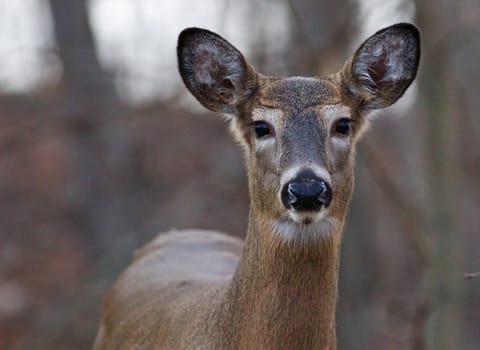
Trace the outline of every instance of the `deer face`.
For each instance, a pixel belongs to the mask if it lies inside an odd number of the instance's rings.
[[[180,73],[187,87],[204,106],[213,111],[224,113],[229,120],[232,132],[244,148],[247,162],[252,211],[258,220],[273,227],[274,231],[287,240],[314,238],[320,234],[329,232],[343,221],[353,188],[353,170],[355,145],[367,123],[367,115],[373,110],[391,105],[403,94],[415,77],[419,60],[419,34],[414,26],[407,24],[398,24],[379,31],[363,43],[338,74],[323,78],[308,78],[298,77],[282,78],[265,76],[256,72],[246,62],[241,53],[224,39],[209,31],[193,28],[187,29],[181,33],[177,47]]]
[[[365,123],[363,119],[342,98],[340,86],[332,79],[297,78],[267,79],[262,82],[248,113],[248,122],[246,130],[242,125],[240,119],[234,119],[234,131],[242,130],[247,155],[250,183],[250,192],[253,208],[262,215],[265,221],[270,220],[276,231],[290,240],[301,232],[308,236],[312,236],[314,232],[325,231],[329,228],[321,226],[336,224],[341,221],[353,187],[353,158],[355,142]]]

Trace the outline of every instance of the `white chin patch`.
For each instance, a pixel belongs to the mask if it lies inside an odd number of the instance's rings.
[[[327,214],[327,210],[323,209],[319,212],[315,213],[304,213],[294,212],[289,210],[288,213],[289,218],[296,223],[306,225],[315,224],[322,220],[326,215]]]
[[[341,229],[339,221],[335,218],[328,215],[328,209],[323,208],[319,213],[302,213],[289,210],[280,218],[272,221],[273,231],[287,241],[298,241],[302,243],[306,243],[327,237],[333,234]]]

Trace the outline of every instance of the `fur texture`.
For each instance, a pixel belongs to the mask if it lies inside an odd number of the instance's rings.
[[[163,234],[136,253],[133,262],[122,274],[106,296],[102,321],[94,350],[136,349],[336,349],[335,314],[340,247],[344,223],[353,188],[355,145],[365,129],[367,114],[370,110],[387,106],[395,102],[415,78],[419,60],[419,38],[417,29],[410,24],[399,24],[380,31],[364,42],[339,73],[323,78],[284,78],[264,76],[247,64],[240,52],[220,36],[206,30],[191,28],[181,32],[177,49],[180,73],[188,89],[205,106],[213,111],[227,113],[234,136],[243,146],[247,167],[251,205],[248,230],[244,245],[238,240],[219,233],[195,230]],[[307,170],[330,185],[333,194],[330,205],[315,212],[298,212],[283,205],[280,197],[281,189],[303,170]],[[252,121],[267,123],[269,132],[257,136]]]

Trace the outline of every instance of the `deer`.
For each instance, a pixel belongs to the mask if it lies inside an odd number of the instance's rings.
[[[194,229],[162,233],[134,254],[133,262],[120,276],[105,297],[101,322],[94,345],[95,350],[124,349],[336,349],[336,309],[341,241],[354,184],[355,146],[370,122],[372,113],[395,103],[415,79],[420,59],[420,33],[413,24],[399,23],[380,30],[364,41],[337,74],[319,77],[285,77],[269,76],[256,72],[240,52],[224,38],[206,29],[188,28],[180,32],[177,49],[179,72],[186,87],[204,107],[225,116],[235,139],[242,147],[246,164],[250,202],[247,232],[244,242],[220,232]]]

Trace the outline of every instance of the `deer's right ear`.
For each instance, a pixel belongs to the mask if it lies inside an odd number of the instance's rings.
[[[189,91],[207,108],[213,111],[227,113],[235,113],[242,104],[253,94],[257,86],[257,75],[251,66],[247,64],[242,54],[227,41],[218,35],[207,30],[196,28],[189,28],[182,31],[179,36],[177,50],[179,71],[184,82]]]

